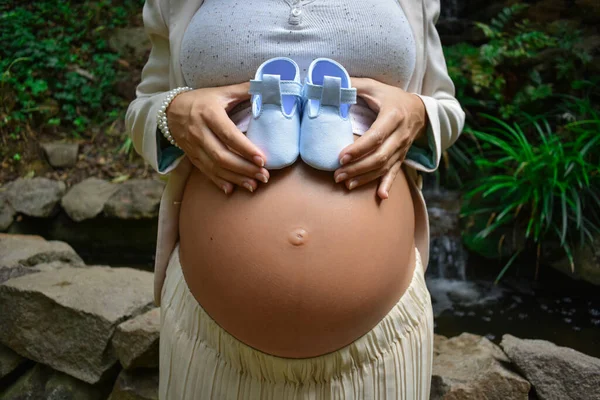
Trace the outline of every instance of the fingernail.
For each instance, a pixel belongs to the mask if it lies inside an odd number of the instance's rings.
[[[268,178],[263,174],[261,173],[257,173],[255,176],[256,178],[264,183],[266,183],[268,182]]]
[[[383,194],[384,194],[385,199],[389,198],[389,193],[386,189]]]
[[[254,156],[253,159],[260,167],[264,167],[264,161],[262,157],[258,156]]]
[[[348,154],[344,155],[340,160],[340,164],[343,165],[351,160],[352,157]]]
[[[347,178],[348,175],[345,173],[340,173],[340,175],[339,173],[335,179],[336,183],[338,183]]]
[[[245,188],[251,192],[253,192],[253,186],[246,182],[244,182],[243,185]]]
[[[357,181],[356,180],[352,180],[349,184],[349,189],[351,190],[357,185]]]
[[[228,195],[227,187],[226,185],[223,185],[222,188],[226,195],[227,193]]]

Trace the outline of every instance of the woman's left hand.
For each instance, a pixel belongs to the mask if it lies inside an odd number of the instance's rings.
[[[345,181],[346,186],[350,190],[382,177],[376,194],[382,199],[387,199],[389,195],[389,190],[412,143],[416,142],[427,146],[426,130],[427,122],[427,116],[425,107],[421,99],[417,95],[409,93],[396,86],[392,86],[370,78],[351,77],[352,86],[357,89],[357,95],[365,100],[370,109],[377,113],[377,118],[369,129],[352,144],[343,149],[340,155],[340,161],[343,165],[333,173],[336,182]]]

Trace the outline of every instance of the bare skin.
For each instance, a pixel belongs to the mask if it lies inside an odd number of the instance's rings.
[[[284,170],[271,170],[269,182],[253,193],[239,188],[229,195],[224,194],[201,172],[195,168],[188,180],[181,205],[180,222],[180,259],[185,280],[192,294],[214,320],[237,339],[265,353],[290,358],[312,357],[334,351],[352,342],[369,331],[389,312],[409,286],[415,266],[414,239],[414,209],[407,181],[402,170],[397,174],[386,201],[377,197],[377,180],[351,190],[334,182],[330,172],[318,171],[299,161]]]
[[[228,119],[227,112],[241,102],[249,99],[247,83],[215,88],[203,88],[177,95],[166,111],[172,135],[195,167],[186,184],[180,212],[180,258],[185,279],[190,291],[210,316],[227,331],[241,341],[265,353],[288,358],[314,357],[334,351],[352,342],[373,328],[397,302],[409,286],[415,267],[414,232],[414,209],[408,183],[400,165],[413,141],[424,145],[426,113],[423,102],[415,95],[368,78],[351,78],[358,94],[378,116],[368,131],[339,153],[343,166],[333,173],[312,169],[300,160],[286,169],[267,171],[264,166],[265,155]]]

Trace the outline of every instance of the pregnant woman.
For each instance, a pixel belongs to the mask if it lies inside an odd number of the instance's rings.
[[[142,16],[153,47],[126,119],[136,149],[159,174],[170,176],[161,201],[155,269],[155,299],[161,310],[159,399],[428,399],[432,368],[433,324],[431,301],[423,278],[428,258],[429,228],[418,171],[431,172],[437,168],[442,152],[456,140],[464,124],[464,113],[454,97],[454,86],[448,75],[435,23],[439,15],[439,0],[147,0]],[[326,56],[344,65],[359,96],[350,111],[355,141],[340,152],[341,167],[333,172],[317,170],[299,160],[283,169],[264,169],[266,155],[244,135],[251,116],[248,89],[258,66],[270,57],[290,57],[299,65],[302,81],[312,60]]]

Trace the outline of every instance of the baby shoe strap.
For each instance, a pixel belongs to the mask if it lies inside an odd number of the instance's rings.
[[[301,96],[302,92],[302,86],[299,82],[288,80],[281,80],[279,75],[264,74],[262,80],[250,80],[250,88],[249,93],[254,95],[259,94],[263,97],[263,102],[272,103],[275,102],[269,100],[269,96],[272,95],[278,98],[270,100],[277,100],[274,104],[279,104],[279,95],[290,95]]]
[[[305,90],[304,97],[311,99],[321,100],[323,95],[323,86],[313,84],[306,82],[305,85]],[[357,100],[357,93],[356,88],[341,88],[340,101],[341,103],[350,104],[356,104]],[[325,78],[329,78],[330,77],[324,77],[324,82]]]

